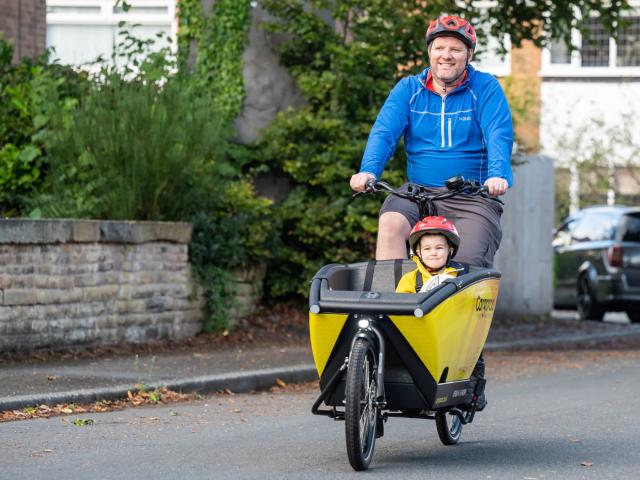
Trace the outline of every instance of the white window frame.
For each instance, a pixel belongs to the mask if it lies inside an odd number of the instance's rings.
[[[494,75],[498,77],[505,77],[511,75],[511,54],[512,44],[509,36],[505,34],[502,41],[504,48],[505,46],[506,53],[503,57],[499,57],[495,52],[489,52],[500,59],[500,65],[488,66],[486,67],[482,65],[482,61],[477,62],[472,60],[471,64],[480,70]],[[473,3],[474,8],[479,9],[486,9],[496,6],[496,0],[475,0]],[[487,33],[476,28],[477,37],[488,36]],[[464,2],[460,2],[461,6],[464,6]]]
[[[609,39],[609,65],[597,67],[592,66],[584,68],[581,64],[581,55],[579,49],[572,51],[570,63],[564,64],[551,63],[551,52],[549,48],[543,48],[542,51],[540,77],[560,77],[619,78],[640,77],[640,66],[616,66],[617,54],[617,43],[611,36]],[[636,16],[640,16],[640,0],[629,2],[634,10],[624,15]],[[576,30],[572,30],[571,40],[574,45],[580,46],[583,42],[580,33]]]
[[[46,13],[46,25],[98,25],[117,26],[121,21],[125,21],[128,25],[139,24],[145,26],[163,26],[170,25],[171,31],[171,43],[175,46],[178,29],[178,24],[176,12],[176,0],[127,0],[127,3],[133,7],[160,7],[167,8],[167,12],[162,14],[143,14],[131,12],[125,13],[114,13],[115,0],[46,0],[47,11],[51,7],[98,7],[101,12],[95,14],[87,13],[83,14],[67,12]]]
[[[503,57],[499,57],[495,52],[491,52],[496,58],[500,58],[501,63],[499,65],[487,66],[486,67],[482,65],[482,59],[479,63],[474,59],[471,63],[477,68],[482,71],[490,73],[498,77],[505,77],[511,75],[511,51],[512,45],[509,36],[505,35],[503,40],[503,44],[507,52]]]

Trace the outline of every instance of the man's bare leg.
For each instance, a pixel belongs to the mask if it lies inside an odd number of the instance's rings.
[[[379,219],[376,255],[376,260],[399,259],[407,258],[406,241],[409,237],[411,230],[411,225],[404,215],[397,212],[386,212],[381,215]]]

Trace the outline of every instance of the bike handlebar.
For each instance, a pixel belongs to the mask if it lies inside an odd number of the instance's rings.
[[[380,191],[384,191],[397,196],[411,201],[417,204],[419,208],[421,217],[429,215],[437,214],[437,210],[433,202],[453,197],[458,195],[479,196],[493,200],[503,204],[499,199],[489,196],[487,187],[481,184],[476,180],[467,180],[460,176],[449,178],[445,183],[446,189],[436,192],[428,191],[425,187],[415,184],[408,184],[407,190],[403,191],[392,187],[386,182],[369,179],[363,192],[358,192],[354,196],[364,193],[376,193]]]

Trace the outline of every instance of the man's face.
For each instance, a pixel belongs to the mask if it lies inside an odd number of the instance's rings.
[[[433,76],[440,82],[446,84],[453,82],[463,75],[466,66],[471,54],[469,48],[459,39],[455,37],[446,36],[435,38],[431,44],[429,51],[429,57]]]

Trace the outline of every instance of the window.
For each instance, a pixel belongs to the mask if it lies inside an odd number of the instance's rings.
[[[610,213],[600,212],[601,213],[592,212],[584,215],[575,228],[572,233],[572,238],[574,242],[598,241],[613,239],[615,232],[615,227],[619,217]]]
[[[125,13],[121,6],[115,6],[115,0],[47,0],[47,46],[56,49],[52,58],[62,63],[78,66],[93,62],[100,56],[109,58],[113,48],[119,40],[118,36],[119,24],[122,20],[129,26],[136,25],[131,31],[136,37],[144,39],[156,39],[156,34],[161,33],[173,41],[177,34],[176,9],[176,0],[127,0],[132,9]],[[158,48],[166,45],[160,44]]]
[[[550,60],[552,64],[571,64],[571,53],[568,47],[564,41],[554,41],[550,46],[550,52],[551,60]]]
[[[572,218],[559,228],[556,233],[552,243],[552,247],[563,247],[571,245],[572,233],[578,223],[579,218]]]
[[[572,53],[562,40],[552,42],[549,47],[543,50],[541,76],[640,76],[640,16],[637,9],[635,15],[625,17],[626,28],[621,31],[617,41],[611,38],[598,17],[585,20],[585,25],[589,33],[583,37],[576,31],[572,35],[572,43],[580,47]]]
[[[476,55],[471,63],[478,69],[500,77],[509,75],[511,72],[511,53],[510,55],[511,45],[510,40],[507,35],[502,41],[490,35],[486,47],[478,47],[476,51]],[[500,46],[503,46],[507,52],[504,56],[500,56],[497,52]]]
[[[640,66],[640,17],[632,17],[629,19],[629,23],[624,33],[619,40],[617,47],[617,52],[616,65],[620,67],[627,66],[631,66],[636,67]]]
[[[581,63],[583,67],[593,66],[600,67],[605,67],[609,66],[609,36],[601,22],[598,18],[590,18],[585,21],[585,25],[589,33],[588,37],[583,37],[580,51]]]
[[[621,223],[622,235],[622,241],[629,242],[640,242],[640,215],[626,215]]]

